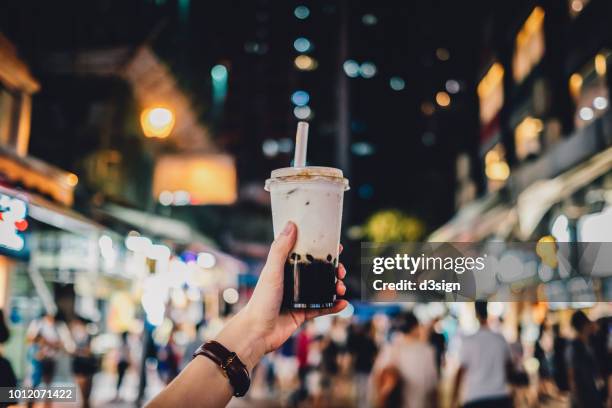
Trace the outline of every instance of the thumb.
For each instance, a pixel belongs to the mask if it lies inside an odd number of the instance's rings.
[[[286,225],[284,229],[274,241],[271,246],[264,270],[274,273],[278,271],[282,273],[286,260],[295,243],[297,235],[297,227],[293,222],[289,221]]]

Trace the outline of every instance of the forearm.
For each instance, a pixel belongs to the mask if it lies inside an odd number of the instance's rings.
[[[170,384],[155,398],[147,405],[151,408],[189,406],[206,408],[223,407],[228,403],[234,393],[228,379],[220,368],[211,360],[204,356],[199,356],[190,362],[174,381]],[[265,353],[260,338],[255,337],[256,334],[251,332],[247,319],[239,313],[224,327],[215,340],[230,350],[235,352],[240,359],[247,367],[250,373]]]
[[[222,373],[219,367],[210,359],[203,357],[198,357],[189,363],[185,369],[162,391],[147,405],[149,408],[191,406],[204,408],[223,407],[230,401],[232,394],[232,390],[227,378]]]

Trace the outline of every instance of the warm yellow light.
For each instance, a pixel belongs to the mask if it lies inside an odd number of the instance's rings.
[[[582,11],[583,7],[583,2],[579,0],[573,0],[571,3],[571,7],[574,12],[578,13]]]
[[[306,71],[310,71],[316,69],[318,64],[317,63],[315,59],[307,55],[302,55],[297,56],[294,61],[294,65],[300,70]]]
[[[488,179],[494,181],[505,181],[509,177],[510,173],[510,169],[504,157],[505,155],[503,147],[499,143],[485,155],[485,173]]]
[[[488,165],[497,162],[501,159],[501,156],[497,150],[493,149],[492,148],[485,156],[485,163]]]
[[[67,175],[67,181],[68,185],[73,186],[73,187],[77,185],[79,180],[77,175],[71,173]]]
[[[581,75],[577,73],[575,73],[570,76],[569,83],[569,87],[570,93],[574,98],[578,98],[580,93],[581,88],[583,83],[583,80]]]
[[[499,181],[504,181],[508,178],[510,174],[510,170],[508,164],[504,161],[500,161],[498,162],[492,163],[486,166],[485,172],[487,176],[490,180]]]
[[[545,14],[544,10],[540,7],[535,7],[525,22],[517,35],[515,43],[515,48],[513,56],[513,76],[516,82],[520,82],[530,73],[532,69],[541,59],[544,54],[545,48],[544,31],[543,26]]]
[[[519,32],[517,36],[516,41],[517,49],[527,44],[533,35],[540,31],[542,28],[545,15],[543,8],[538,6],[534,8],[534,9],[527,19]]]
[[[443,91],[441,91],[436,94],[436,101],[439,106],[443,107],[447,107],[450,103],[451,102],[449,94]]]
[[[175,115],[170,109],[158,106],[158,107],[149,108],[144,110],[141,115],[141,126],[146,137],[151,137],[164,138],[169,136],[175,124]]]
[[[552,235],[548,235],[540,238],[537,243],[536,248],[536,254],[541,258],[542,262],[552,268],[556,268],[558,264],[557,255],[557,251],[556,240]]]
[[[515,129],[515,138],[516,154],[519,159],[522,159],[531,153],[535,153],[540,150],[540,145],[538,137],[543,128],[542,120],[528,116],[523,119]]]
[[[504,90],[503,86],[504,70],[503,66],[498,62],[493,63],[477,86],[477,93],[479,98],[480,114],[481,123],[486,124],[492,120],[502,107],[504,100]]]
[[[500,86],[503,79],[504,73],[504,68],[500,63],[496,62],[489,69],[483,78],[478,85],[477,92],[480,98],[484,98],[486,97],[499,86]]]
[[[168,197],[168,192],[172,192],[175,201],[178,191],[187,198],[185,204],[198,205],[224,205],[233,204],[237,198],[237,179],[235,162],[231,156],[221,154],[193,155],[179,155],[166,155],[158,158],[155,166],[153,178],[153,195],[157,200],[163,195]]]
[[[599,76],[605,76],[607,70],[607,66],[606,57],[602,54],[597,54],[595,57],[594,66],[595,64],[595,70]]]

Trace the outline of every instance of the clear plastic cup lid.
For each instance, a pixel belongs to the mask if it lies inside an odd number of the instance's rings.
[[[306,167],[289,167],[277,169],[271,172],[271,178],[265,181],[265,189],[269,192],[269,186],[272,181],[305,181],[311,178],[314,180],[323,178],[333,182],[337,182],[343,184],[345,190],[349,190],[348,179],[344,178],[342,170],[337,168],[314,166],[310,166]]]

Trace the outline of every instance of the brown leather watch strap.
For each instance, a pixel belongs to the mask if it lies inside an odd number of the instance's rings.
[[[216,341],[209,341],[200,346],[193,355],[194,358],[200,355],[208,357],[223,370],[224,375],[228,377],[230,384],[234,390],[234,396],[241,397],[245,395],[250,386],[250,375],[245,365],[241,362],[236,353],[232,352]]]

